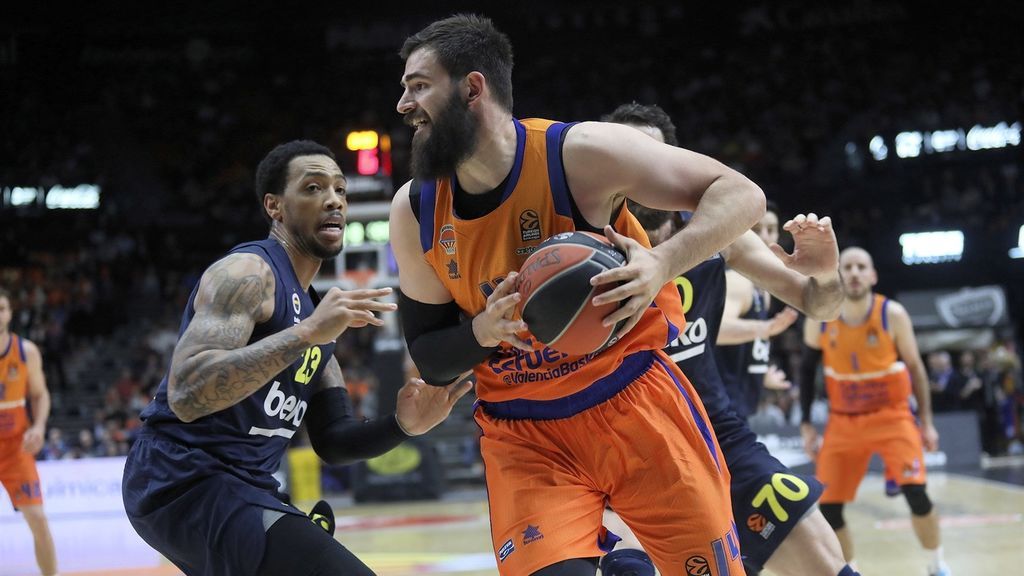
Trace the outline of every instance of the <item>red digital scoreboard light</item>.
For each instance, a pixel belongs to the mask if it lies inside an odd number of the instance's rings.
[[[346,147],[357,153],[356,170],[358,174],[366,176],[386,175],[390,176],[392,172],[391,155],[391,146],[390,137],[386,134],[382,135],[373,130],[365,130],[363,131],[351,131],[346,138]]]

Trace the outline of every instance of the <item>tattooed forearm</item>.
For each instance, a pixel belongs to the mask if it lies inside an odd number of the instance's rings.
[[[184,421],[190,421],[229,407],[249,396],[295,360],[309,345],[294,327],[246,346],[255,323],[264,318],[264,307],[274,299],[274,275],[260,258],[226,258],[211,267],[204,276],[195,304],[196,313],[175,349],[168,386],[168,401],[175,414]]]

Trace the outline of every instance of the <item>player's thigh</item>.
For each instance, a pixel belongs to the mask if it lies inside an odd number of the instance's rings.
[[[816,461],[815,476],[826,486],[820,501],[831,503],[848,502],[853,500],[860,483],[866,473],[871,455],[871,447],[860,441],[855,427],[842,425],[833,418],[825,434],[823,442]]]
[[[257,576],[333,576],[341,574],[348,576],[372,576],[373,572],[351,552],[324,530],[305,517],[286,513],[267,530],[265,549]]]
[[[757,443],[741,454],[731,469],[732,475],[731,489],[734,518],[746,565],[759,572],[767,560],[806,515],[813,510],[823,491],[822,483],[812,476],[795,474],[768,453],[761,444]]]
[[[29,506],[41,506],[43,502],[40,481],[34,458],[29,453],[20,450],[20,444],[17,450],[8,450],[0,462],[0,480],[14,507],[19,510]]]
[[[920,430],[910,417],[901,417],[885,423],[880,431],[885,436],[876,442],[876,451],[881,457],[887,470],[899,485],[914,484],[924,484],[927,479],[924,457],[923,443]]]
[[[570,457],[556,452],[539,433],[533,443],[501,434],[485,426],[481,444],[488,494],[493,548],[501,575],[521,576],[568,559],[597,557],[603,554],[606,533],[602,525],[605,496],[588,482],[576,469]]]

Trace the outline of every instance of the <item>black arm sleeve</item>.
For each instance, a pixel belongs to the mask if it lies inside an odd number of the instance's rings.
[[[395,413],[371,420],[359,420],[353,415],[347,389],[340,387],[332,387],[314,394],[310,402],[306,420],[312,447],[319,457],[329,464],[334,465],[348,464],[384,454],[410,437],[401,430]]]
[[[802,423],[809,423],[811,420],[811,409],[815,395],[817,368],[822,356],[821,350],[817,350],[805,345],[801,359],[800,380],[800,402]]]
[[[459,307],[453,302],[439,305],[422,303],[400,293],[400,306],[403,329],[410,354],[423,379],[427,384],[440,386],[450,384],[462,374],[487,358],[497,347],[486,348],[480,345],[473,332],[471,319],[461,320]]]

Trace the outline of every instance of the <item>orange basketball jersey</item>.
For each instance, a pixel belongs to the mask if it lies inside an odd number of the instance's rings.
[[[826,388],[832,412],[854,414],[869,412],[892,406],[901,406],[907,403],[911,390],[910,374],[903,362],[899,361],[899,355],[888,326],[887,312],[888,298],[874,293],[866,321],[856,326],[850,326],[841,319],[823,323],[819,341],[822,350]]]
[[[555,234],[574,230],[573,207],[562,166],[561,145],[564,133],[572,125],[539,119],[515,121],[517,148],[514,165],[505,183],[500,206],[484,216],[468,220],[458,218],[453,211],[453,189],[459,185],[452,177],[421,184],[419,198],[420,240],[425,256],[467,317],[475,316],[483,310],[488,296],[510,271],[516,271],[541,242]],[[635,328],[610,348],[595,354],[572,356],[554,350],[535,341],[533,352],[525,352],[506,344],[475,368],[478,398],[485,401],[497,402],[515,399],[548,400],[564,397],[579,391],[618,368],[625,356],[641,350],[659,350],[675,338],[684,325],[681,303],[675,286],[667,283]],[[623,206],[613,224],[616,231],[650,247],[646,234],[634,216]]]
[[[0,352],[0,439],[4,439],[19,436],[28,428],[28,418],[26,408],[26,398],[28,379],[28,368],[22,340],[15,334],[11,333],[9,343],[5,351]]]

